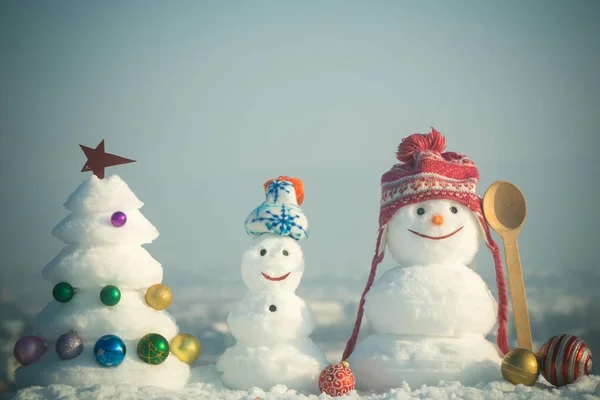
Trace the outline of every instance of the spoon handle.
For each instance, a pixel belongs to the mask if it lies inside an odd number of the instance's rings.
[[[512,307],[517,340],[519,348],[524,348],[533,351],[533,347],[529,317],[522,269],[517,241],[517,234],[511,233],[503,237],[504,248]]]

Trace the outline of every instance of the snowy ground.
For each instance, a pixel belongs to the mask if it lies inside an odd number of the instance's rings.
[[[233,274],[225,277],[221,274],[207,274],[205,270],[203,276],[215,276],[209,281],[204,277],[201,286],[197,277],[183,282],[164,282],[173,288],[175,299],[169,311],[176,317],[181,331],[193,333],[202,342],[202,354],[194,366],[191,382],[186,388],[178,392],[169,392],[154,388],[117,387],[107,384],[84,388],[56,385],[44,388],[34,387],[22,390],[13,396],[13,400],[42,400],[131,399],[182,400],[186,399],[241,400],[328,399],[327,395],[309,396],[290,391],[283,387],[276,387],[267,391],[256,389],[248,391],[231,391],[223,386],[214,365],[219,355],[235,342],[228,332],[225,321],[232,304],[243,296],[245,287],[240,278]],[[456,382],[442,383],[434,387],[412,388],[405,385],[386,393],[379,394],[363,393],[353,393],[340,399],[400,400],[409,399],[549,399],[569,398],[586,400],[600,399],[600,376],[583,377],[572,385],[559,389],[547,385],[543,380],[534,387],[515,386],[507,382],[493,382],[467,388]],[[334,286],[328,279],[314,279],[308,280],[305,276],[297,292],[311,307],[315,315],[317,326],[311,337],[324,350],[330,361],[338,362],[355,317],[356,307],[364,282],[360,278],[344,281],[337,278]],[[361,333],[362,338],[371,331],[366,324]]]
[[[54,385],[44,388],[31,388],[18,392],[12,400],[27,400],[42,399],[55,400],[118,399],[127,400],[131,399],[180,400],[192,399],[197,400],[209,399],[236,400],[257,400],[326,399],[331,397],[323,394],[319,396],[312,395],[308,396],[297,393],[281,386],[275,387],[268,391],[253,389],[249,391],[239,391],[227,390],[220,382],[218,373],[212,365],[193,368],[193,382],[180,392],[169,392],[150,388],[138,389],[129,386],[117,387],[109,385],[99,385],[83,389],[77,389],[63,385]],[[534,387],[515,386],[507,382],[495,382],[469,387],[462,386],[458,383],[442,383],[435,387],[412,388],[404,386],[383,394],[374,395],[354,392],[339,399],[386,400],[423,399],[462,399],[466,400],[521,399],[559,399],[566,398],[586,400],[600,399],[600,376],[582,378],[572,385],[559,389],[552,388],[541,383]]]

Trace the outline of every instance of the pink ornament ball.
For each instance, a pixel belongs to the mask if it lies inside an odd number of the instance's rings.
[[[125,213],[121,211],[117,211],[111,215],[111,224],[116,227],[120,227],[124,226],[127,221],[127,217]]]
[[[330,365],[325,369],[321,373],[318,381],[319,389],[330,396],[335,397],[346,395],[351,391],[355,389],[355,377],[349,366],[349,362],[343,361],[336,364]]]
[[[15,358],[19,364],[25,366],[30,364],[36,361],[44,354],[46,350],[46,346],[43,340],[36,336],[25,336],[16,341],[13,352]]]
[[[552,384],[559,387],[573,383],[580,377],[591,373],[592,365],[592,354],[590,349],[586,343],[578,337],[566,334],[551,337],[540,349],[539,356],[541,363],[541,372],[545,379]]]

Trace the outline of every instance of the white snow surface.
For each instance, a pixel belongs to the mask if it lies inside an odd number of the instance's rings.
[[[42,277],[53,285],[67,280],[73,287],[80,289],[85,288],[97,288],[110,284],[122,289],[145,289],[154,284],[163,281],[163,269],[160,263],[154,259],[148,251],[141,246],[133,245],[83,247],[73,244],[62,249],[60,253],[42,269]]]
[[[222,381],[232,388],[249,389],[253,387],[270,388],[277,385],[283,385],[305,393],[319,394],[318,379],[320,372],[330,364],[320,349],[308,338],[269,346],[249,347],[240,342],[226,350],[224,354],[217,363],[217,369],[223,372]]]
[[[449,381],[459,381],[466,385],[474,385],[482,381],[485,382],[502,380],[500,368],[501,359],[494,344],[479,336],[466,336],[459,338],[427,338],[415,336],[400,336],[388,334],[372,334],[359,343],[348,360],[356,378],[357,388],[379,392],[384,392],[396,386],[398,382],[404,381],[412,387],[419,387],[423,385],[436,385],[440,380]]]
[[[139,245],[151,243],[159,236],[157,229],[151,224],[139,210],[132,210],[119,208],[106,212],[91,214],[71,213],[58,224],[52,231],[52,235],[62,241],[68,244],[76,243],[87,246],[116,245]],[[111,215],[116,211],[123,211],[127,217],[127,223],[121,227],[116,227],[111,224]]]
[[[414,335],[456,337],[466,334],[479,334],[484,337],[492,330],[496,322],[497,304],[482,277],[464,265],[428,265],[426,266],[396,267],[385,272],[373,285],[366,297],[365,306],[365,315],[376,331],[383,333],[394,333],[400,335]]]
[[[21,390],[11,400],[145,400],[149,399],[162,400],[323,400],[332,398],[324,394],[316,395],[307,395],[280,385],[265,390],[254,387],[248,390],[230,390],[223,383],[214,365],[196,367],[192,369],[190,381],[186,387],[180,390],[172,391],[154,387],[138,387],[109,383],[82,388],[77,388],[67,385],[52,385],[45,387],[33,387]],[[377,394],[360,391],[354,391],[343,397],[339,397],[340,400],[402,400],[419,399],[442,400],[454,399],[471,400],[542,400],[568,399],[589,400],[600,399],[600,376],[582,377],[572,384],[561,388],[552,388],[541,378],[537,384],[531,387],[520,385],[513,385],[505,381],[497,381],[468,386],[463,385],[459,382],[441,382],[434,386],[412,387],[403,383],[385,393]]]
[[[86,214],[105,213],[107,212],[124,211],[124,209],[135,210],[140,209],[143,205],[126,183],[117,175],[112,175],[100,180],[96,175],[91,175],[88,179],[84,180],[79,186],[68,198],[64,205],[67,210]]]
[[[303,337],[308,337],[314,328],[314,316],[303,300],[292,292],[276,291],[263,291],[261,292],[248,292],[234,307],[227,320],[232,335],[239,341],[252,346],[259,346],[283,343]],[[270,306],[274,306],[275,311],[270,311]]]

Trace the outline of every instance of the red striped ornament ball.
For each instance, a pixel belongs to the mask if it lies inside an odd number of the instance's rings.
[[[552,384],[558,387],[570,384],[582,376],[590,374],[592,367],[592,354],[590,349],[584,341],[574,335],[563,334],[552,337],[542,347],[539,353],[541,364],[541,372],[545,379]]]

